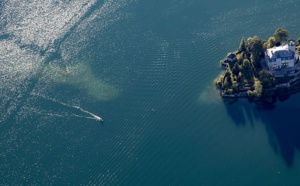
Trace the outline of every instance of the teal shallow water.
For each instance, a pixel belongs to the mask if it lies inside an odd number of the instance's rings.
[[[223,104],[213,86],[213,81],[221,72],[218,62],[228,52],[236,49],[241,38],[256,35],[265,38],[272,34],[279,26],[288,29],[292,37],[298,37],[298,1],[251,1],[241,2],[232,0],[225,3],[217,0],[206,2],[198,2],[193,0],[145,1],[89,1],[79,0],[72,3],[60,1],[53,2],[49,0],[44,2],[33,2],[21,5],[8,0],[2,4],[1,40],[1,95],[0,156],[1,160],[0,169],[1,184],[14,184],[131,185],[295,185],[299,182],[300,160],[299,152],[300,144],[297,113],[299,109],[299,94],[293,95],[285,102],[278,102],[274,109],[262,110],[242,99],[233,105]],[[96,115],[103,117],[105,122],[100,124],[89,114],[78,110],[76,106]],[[64,73],[66,66],[72,71],[69,75]]]

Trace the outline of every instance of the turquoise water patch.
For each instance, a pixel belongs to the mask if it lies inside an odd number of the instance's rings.
[[[87,96],[91,99],[95,99],[97,101],[106,101],[115,99],[119,94],[118,89],[111,85],[105,82],[95,75],[93,71],[89,65],[85,62],[80,62],[76,63],[71,63],[73,64],[63,66],[56,63],[52,63],[48,65],[45,69],[43,73],[43,77],[41,79],[46,81],[52,86],[72,86],[80,91],[86,94],[82,96]]]

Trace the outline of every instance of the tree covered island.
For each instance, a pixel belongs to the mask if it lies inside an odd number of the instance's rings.
[[[225,59],[220,62],[226,68],[226,72],[217,79],[215,80],[215,84],[220,90],[222,94],[222,97],[237,98],[242,98],[240,97],[249,98],[270,102],[274,102],[278,98],[282,100],[288,97],[292,93],[300,91],[300,66],[299,62],[300,44],[300,37],[296,41],[289,38],[289,34],[287,30],[280,28],[275,31],[275,33],[267,40],[263,40],[255,36],[246,40],[243,37],[237,52],[229,53]]]

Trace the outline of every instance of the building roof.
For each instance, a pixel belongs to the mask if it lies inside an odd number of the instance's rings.
[[[227,57],[228,59],[232,59],[232,61],[235,57],[236,59],[236,54],[232,53],[230,53]]]
[[[294,56],[294,52],[290,50],[289,49],[288,45],[281,45],[283,46],[274,47],[270,49],[267,49],[267,54],[270,59],[283,58],[289,57],[293,57]]]

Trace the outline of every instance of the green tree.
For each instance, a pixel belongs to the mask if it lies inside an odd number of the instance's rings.
[[[236,55],[237,61],[238,64],[242,64],[244,57],[244,52],[242,52]]]
[[[296,41],[296,45],[300,45],[300,36]]]
[[[300,52],[300,36],[296,41],[296,46],[297,44],[296,50],[299,54]]]
[[[244,59],[242,65],[242,71],[243,73],[248,72],[249,72],[251,68],[250,61],[248,59]]]
[[[244,74],[243,76],[242,72],[239,72],[238,77],[237,75],[237,80],[238,84],[240,87],[244,87]]]
[[[264,54],[263,41],[256,36],[254,36],[251,40],[249,44],[250,46],[251,57],[251,61],[252,61],[256,69],[260,68],[260,60],[261,58]]]
[[[273,88],[275,84],[275,78],[270,72],[263,70],[262,69],[259,73],[259,79],[264,89],[266,89]]]
[[[233,81],[232,83],[232,87],[233,93],[237,93],[238,91],[238,85],[237,81]]]
[[[299,55],[300,53],[300,46],[298,46],[297,45],[296,50],[298,53]]]
[[[249,54],[251,51],[251,47],[250,47],[252,43],[253,38],[251,37],[250,36],[247,40],[246,45],[246,54]]]
[[[244,59],[243,62],[241,70],[241,74],[243,75],[243,79],[246,80],[248,81],[246,82],[251,82],[252,78],[252,70],[250,62],[248,59]]]
[[[226,76],[228,77],[225,77],[223,87],[223,89],[227,89],[231,87],[232,85],[232,81],[230,76]]]
[[[268,48],[273,48],[276,44],[276,38],[273,36],[271,36],[268,40],[267,44],[268,42],[267,47]]]
[[[263,88],[260,81],[258,80],[260,79],[254,78],[254,90],[252,91],[248,91],[248,94],[251,96],[257,97],[261,97],[263,89],[261,88]]]
[[[262,87],[263,89],[261,82],[260,83],[259,79],[255,78],[254,84],[254,88],[255,96],[260,97],[262,94]]]
[[[234,65],[233,69],[232,70],[233,74],[237,76],[239,73],[239,64],[236,62]]]
[[[222,75],[220,75],[219,78],[214,81],[214,84],[220,88],[222,87],[222,83],[224,76]]]
[[[289,39],[289,35],[288,31],[282,28],[279,28],[275,31],[274,36],[275,37],[277,42],[281,43],[287,41],[288,37]]]
[[[241,52],[246,50],[246,46],[244,36],[241,40],[239,48],[239,50],[237,51]]]

